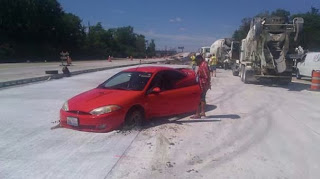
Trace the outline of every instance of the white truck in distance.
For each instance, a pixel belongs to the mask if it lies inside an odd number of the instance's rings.
[[[207,62],[211,59],[209,59],[210,53],[210,47],[201,47],[199,50],[200,54],[204,57]]]

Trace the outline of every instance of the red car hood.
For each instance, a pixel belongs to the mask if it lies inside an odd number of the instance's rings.
[[[136,98],[142,94],[142,91],[136,91],[118,90],[102,89],[96,88],[80,94],[68,100],[69,110],[72,111],[76,111],[89,112],[96,108],[108,105],[116,105],[123,106],[128,104],[134,102],[135,98]]]

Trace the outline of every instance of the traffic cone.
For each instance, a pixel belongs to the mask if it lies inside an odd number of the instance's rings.
[[[111,57],[109,55],[108,62],[112,62]]]

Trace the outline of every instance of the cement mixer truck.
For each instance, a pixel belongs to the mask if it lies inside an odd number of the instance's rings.
[[[242,40],[239,67],[239,71],[241,79],[244,83],[248,83],[256,81],[262,78],[266,78],[271,79],[274,83],[283,84],[287,84],[291,82],[293,61],[286,58],[289,48],[290,38],[290,34],[295,33],[294,40],[297,41],[300,32],[302,31],[304,20],[298,17],[294,19],[291,24],[287,23],[285,18],[279,17],[268,17],[264,18],[254,18],[251,23],[250,29],[246,38]]]
[[[218,66],[221,67],[225,68],[223,69],[228,69],[233,66],[233,64],[237,61],[235,60],[239,60],[239,42],[232,40],[234,39],[229,38],[226,38],[217,40],[211,45],[210,50],[210,54],[213,55],[213,53],[216,57],[218,62]]]

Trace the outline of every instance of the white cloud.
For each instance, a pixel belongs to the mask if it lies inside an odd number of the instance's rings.
[[[173,19],[168,20],[170,21],[168,22],[174,23],[175,22],[180,23],[178,22],[182,22],[182,18],[178,17],[177,17]]]
[[[179,28],[180,31],[186,31],[187,29],[183,27]]]
[[[175,20],[177,21],[175,22],[181,22],[183,20],[179,17],[178,16]]]

